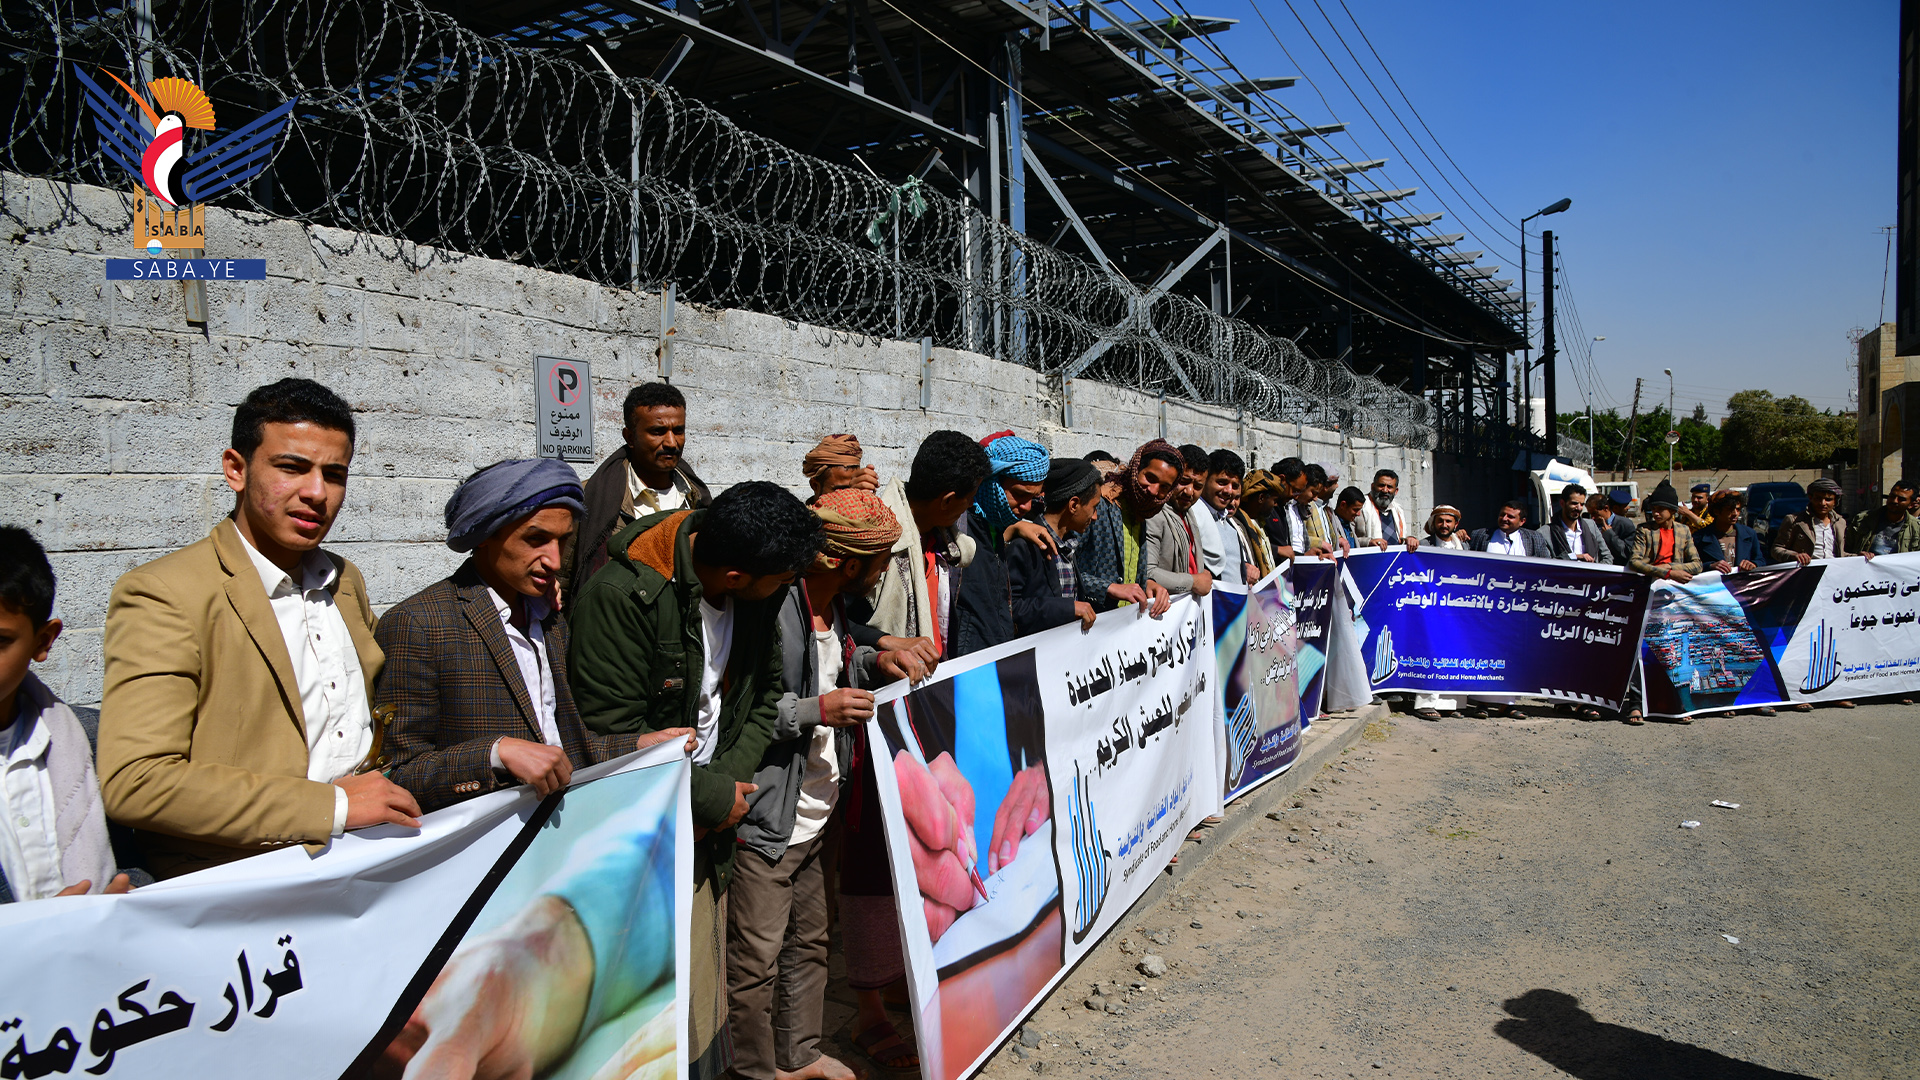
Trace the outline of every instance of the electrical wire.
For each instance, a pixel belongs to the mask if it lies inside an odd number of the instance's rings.
[[[1424,119],[1417,107],[1394,77],[1390,68],[1374,47],[1365,31],[1351,11],[1345,0],[1338,1],[1370,52],[1374,55],[1380,66],[1436,146],[1461,177],[1504,225],[1508,216],[1496,206],[1490,198],[1475,185],[1466,171],[1459,166]]]
[[[1213,220],[1212,216],[1196,208],[1139,171],[1104,147],[1099,141],[1078,130],[1059,113],[1049,113],[989,68],[927,26],[907,11],[887,0],[881,1],[932,39],[937,41],[1037,112],[1045,114],[1114,161],[1120,170],[1135,176],[1186,210],[1206,220]],[[1469,346],[1483,346],[1487,343],[1449,337],[1409,325],[1384,314],[1365,302],[1335,291],[1298,268],[1255,247],[1256,252],[1326,294],[1358,308],[1392,326],[1442,343]],[[1384,293],[1322,243],[1322,252],[1348,273],[1351,279],[1365,283],[1384,300]],[[1069,10],[1062,9],[1059,13],[1092,39],[1098,37]]]
[[[1432,199],[1453,216],[1455,221],[1473,237],[1475,243],[1493,251],[1498,258],[1509,259],[1508,255],[1502,252],[1514,252],[1511,239],[1503,235],[1496,235],[1501,243],[1495,244],[1479,234],[1439,193],[1414,162],[1413,157],[1402,149],[1364,100],[1300,13],[1291,0],[1282,0],[1334,75],[1344,87],[1365,116],[1407,168],[1420,182]],[[1328,19],[1327,25],[1358,66],[1359,61],[1338,31]],[[1259,14],[1263,23],[1278,42],[1278,35],[1260,11],[1257,0],[1248,0],[1249,5]],[[1391,107],[1362,64],[1361,72],[1390,111]],[[1469,205],[1475,216],[1484,222],[1485,218]],[[1416,142],[1416,147],[1425,157],[1425,151]],[[1320,9],[1324,19],[1324,9]]]
[[[1354,61],[1356,66],[1387,110],[1435,172],[1447,186],[1449,190],[1453,192],[1472,214],[1490,229],[1494,230],[1494,235],[1510,245],[1512,240],[1503,231],[1504,223],[1497,225],[1479,212],[1478,208],[1474,206],[1471,199],[1456,186],[1446,172],[1427,150],[1419,138],[1407,124],[1373,78],[1366,65],[1353,50],[1338,27],[1334,24],[1320,0],[1311,0],[1342,47]],[[1398,89],[1397,80],[1393,80],[1392,74],[1376,51],[1372,52],[1383,71]],[[1349,20],[1353,19],[1352,13],[1346,6],[1343,0],[1338,0],[1343,11],[1347,13]],[[1359,24],[1354,20],[1355,29],[1365,38],[1364,31],[1360,29]],[[1499,211],[1494,208],[1494,213],[1499,217]],[[1370,40],[1367,47],[1372,50]],[[1488,208],[1493,209],[1489,201]],[[1409,168],[1414,168],[1410,161]],[[1428,135],[1432,134],[1428,128]],[[1434,198],[1439,199],[1437,193]]]

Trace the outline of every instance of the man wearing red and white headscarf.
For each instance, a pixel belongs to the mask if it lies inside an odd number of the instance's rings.
[[[1149,603],[1152,615],[1163,614],[1170,602],[1168,590],[1149,579],[1144,551],[1146,524],[1165,506],[1181,476],[1185,463],[1177,449],[1161,438],[1141,444],[1119,476],[1123,492],[1118,502],[1103,500],[1081,546],[1077,566],[1080,597],[1102,612],[1124,603]]]

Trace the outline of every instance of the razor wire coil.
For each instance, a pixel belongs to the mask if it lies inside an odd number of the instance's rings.
[[[709,106],[647,79],[618,78],[553,52],[483,36],[412,0],[183,0],[157,5],[146,29],[129,8],[75,0],[16,0],[0,7],[0,91],[5,93],[0,170],[127,190],[126,172],[101,154],[72,67],[186,77],[207,92],[226,131],[296,95],[300,100],[266,174],[216,199],[216,204],[569,274],[618,288],[676,284],[681,300],[757,311],[860,336],[917,339],[993,355],[1055,376],[1095,352],[1078,376],[1423,450],[1436,445],[1428,401],[1303,352],[1295,343],[1172,292],[1156,295],[993,220],[971,204],[925,185],[897,186],[744,130]],[[90,223],[116,233],[131,230],[127,220]]]

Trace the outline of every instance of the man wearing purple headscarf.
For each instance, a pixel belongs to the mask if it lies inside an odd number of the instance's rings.
[[[389,659],[376,686],[375,701],[395,708],[387,738],[392,748],[392,778],[413,792],[426,811],[506,786],[527,783],[544,796],[566,787],[575,769],[691,733],[688,728],[634,735],[595,735],[583,726],[567,680],[568,627],[558,608],[562,548],[584,511],[583,488],[571,467],[555,459],[504,460],[475,472],[455,490],[445,509],[449,548],[471,556],[449,577],[402,601],[382,618],[374,636]]]

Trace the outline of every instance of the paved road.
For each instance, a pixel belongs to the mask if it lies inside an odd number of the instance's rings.
[[[1920,708],[1882,706],[1638,727],[1567,720],[1387,721],[1298,793],[1296,807],[1243,833],[1153,908],[1140,910],[1036,1012],[1025,1033],[1037,1047],[1003,1047],[986,1076],[1576,1077],[1588,1080],[1920,1076],[1920,847],[1914,829],[1920,813]],[[1149,950],[1173,965],[1165,978],[1144,978],[1133,968]],[[1102,983],[1115,1012],[1090,1012],[1085,1000]]]

